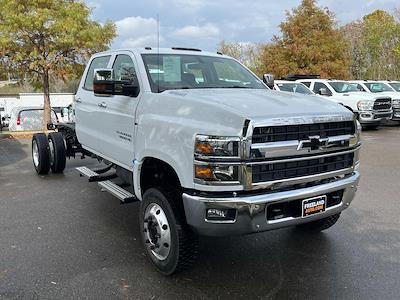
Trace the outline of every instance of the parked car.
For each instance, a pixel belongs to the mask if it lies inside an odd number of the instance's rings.
[[[57,132],[33,135],[32,152],[34,168],[40,174],[64,172],[66,157],[74,157],[78,152],[108,162],[104,168],[90,169],[84,166],[77,168],[79,172],[124,203],[140,201],[138,220],[143,248],[149,260],[162,274],[169,275],[192,265],[197,255],[198,235],[215,236],[242,235],[291,226],[296,226],[312,232],[324,230],[334,225],[355,196],[359,179],[360,125],[350,111],[336,104],[314,96],[272,91],[253,73],[234,59],[220,54],[185,48],[159,49],[146,48],[109,51],[95,54],[88,63],[75,98],[76,124],[57,124]],[[271,84],[271,77],[263,76],[266,82]]]
[[[43,129],[43,114],[44,110],[40,107],[16,107],[11,110],[9,122],[9,131],[32,131],[39,130]],[[51,115],[51,119],[52,123],[58,123],[58,118],[55,111],[52,109]]]
[[[354,81],[349,81],[352,83],[361,91],[366,93],[380,95],[390,97],[392,100],[393,114],[391,120],[393,121],[400,122],[400,93],[395,90],[391,85],[379,81],[361,80],[356,80]]]
[[[391,119],[393,113],[392,109],[391,98],[385,95],[374,95],[361,92],[352,84],[347,81],[319,79],[301,79],[296,82],[301,82],[310,88],[313,92],[325,97],[328,97],[334,101],[343,105],[355,113],[359,121],[363,127],[376,128],[383,122]]]

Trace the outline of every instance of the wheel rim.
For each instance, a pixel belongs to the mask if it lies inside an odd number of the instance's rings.
[[[39,155],[38,146],[36,140],[34,140],[32,146],[32,153],[34,165],[37,167],[39,164]]]
[[[54,145],[52,140],[50,139],[49,138],[49,142],[50,156],[50,163],[52,167],[54,163]]]
[[[143,234],[144,236],[145,244],[149,252],[153,255],[159,260],[165,260],[168,256],[170,252],[171,242],[171,233],[169,224],[165,213],[159,205],[155,203],[150,203],[147,207],[145,211],[144,220],[144,230]]]

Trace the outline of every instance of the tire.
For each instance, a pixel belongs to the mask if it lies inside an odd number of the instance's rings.
[[[64,171],[66,164],[66,152],[64,140],[62,133],[58,132],[51,132],[48,136],[50,152],[50,163],[51,169],[53,173],[61,173]]]
[[[297,227],[303,230],[305,230],[313,232],[319,232],[327,229],[333,226],[338,220],[340,216],[340,212],[339,214],[333,215],[329,217],[315,221],[299,225]]]
[[[50,169],[50,152],[48,140],[45,134],[43,133],[38,133],[33,135],[32,142],[32,156],[33,164],[37,173],[37,174],[42,175],[48,174]]]
[[[192,232],[188,225],[185,222],[181,212],[177,209],[175,209],[174,200],[179,200],[180,193],[168,192],[161,188],[150,188],[144,194],[140,209],[140,228],[144,247],[147,256],[159,272],[166,276],[192,267],[197,257],[198,251],[198,239],[196,234]]]

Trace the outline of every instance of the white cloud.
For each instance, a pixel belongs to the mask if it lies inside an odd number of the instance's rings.
[[[132,16],[120,20],[116,22],[118,37],[116,43],[122,47],[134,47],[157,46],[157,21],[153,18],[146,18],[139,16]],[[162,40],[162,38],[159,39]]]
[[[173,36],[181,38],[215,38],[219,36],[220,32],[219,28],[216,26],[212,24],[209,23],[202,26],[192,26],[194,25],[186,26],[185,27],[175,30],[172,34]]]

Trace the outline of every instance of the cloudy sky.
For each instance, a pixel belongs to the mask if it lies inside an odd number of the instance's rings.
[[[299,4],[301,0],[240,0],[154,0],[87,0],[88,5],[93,8],[93,16],[95,20],[102,22],[109,19],[116,23],[119,37],[113,42],[112,48],[153,46],[157,46],[157,14],[159,14],[160,24],[160,46],[170,47],[175,46],[197,47],[206,50],[214,51],[219,41],[223,39],[228,41],[249,42],[264,42],[270,40],[273,35],[279,33],[278,26],[285,18],[285,11],[291,9]],[[319,6],[327,7],[335,13],[340,25],[360,18],[364,15],[378,9],[384,9],[392,13],[395,7],[400,7],[400,0],[319,0]]]

